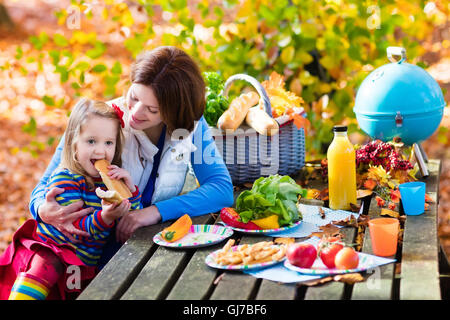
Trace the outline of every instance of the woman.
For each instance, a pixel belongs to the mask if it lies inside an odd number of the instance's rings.
[[[174,47],[160,47],[139,56],[131,71],[131,85],[125,97],[110,102],[119,106],[123,112],[125,141],[122,163],[123,167],[130,172],[133,180],[142,192],[142,204],[144,208],[122,218],[116,229],[115,237],[105,249],[104,258],[100,263],[100,267],[119,249],[119,242],[125,242],[137,228],[177,218],[186,213],[192,216],[196,216],[217,211],[233,204],[233,187],[229,174],[202,115],[205,107],[205,85],[198,67],[192,59],[181,50]],[[72,235],[87,236],[85,233],[73,227],[72,221],[91,212],[91,208],[82,209],[82,203],[76,203],[62,208],[54,198],[64,190],[56,187],[44,196],[45,186],[53,170],[60,164],[64,135],[46,171],[31,195],[30,210],[35,219],[52,225],[74,241]],[[184,195],[179,195],[184,185],[189,159],[200,187]]]

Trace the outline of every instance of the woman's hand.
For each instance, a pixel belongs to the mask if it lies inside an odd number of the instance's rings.
[[[133,234],[135,230],[141,227],[156,224],[161,220],[161,216],[157,207],[155,205],[139,210],[131,211],[127,214],[123,216],[117,225],[116,232],[116,237],[117,241],[124,243]]]
[[[72,235],[77,235],[81,237],[87,237],[91,235],[89,233],[76,228],[73,224],[74,221],[92,212],[93,208],[89,207],[89,208],[82,209],[84,204],[81,200],[66,206],[62,206],[55,200],[56,196],[64,192],[64,188],[52,188],[46,195],[46,201],[40,205],[38,209],[38,214],[42,221],[53,226],[67,237],[73,242],[77,243],[81,240],[76,240]]]
[[[115,165],[112,165],[108,166],[109,171],[108,172],[108,176],[112,179],[117,179],[115,180],[123,179],[125,183],[132,193],[136,192],[136,188],[132,181],[131,175],[130,175],[128,171]]]

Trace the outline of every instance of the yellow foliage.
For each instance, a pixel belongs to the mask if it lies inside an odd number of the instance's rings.
[[[367,177],[368,179],[372,179],[377,181],[382,185],[388,186],[392,189],[393,189],[399,184],[398,180],[394,179],[393,180],[391,176],[381,165],[379,166],[373,166],[369,165],[368,173]]]
[[[274,71],[270,74],[269,80],[264,81],[261,83],[268,95],[271,103],[273,116],[276,117],[285,114],[286,110],[290,108],[299,107],[303,102],[302,98],[289,91],[284,89],[285,83],[283,78],[284,77]]]

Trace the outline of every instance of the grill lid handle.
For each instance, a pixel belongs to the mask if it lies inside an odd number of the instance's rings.
[[[387,56],[390,62],[401,64],[404,61],[406,60],[406,49],[402,47],[390,46],[391,47],[387,47],[386,52],[387,50]],[[393,56],[398,56],[402,57],[398,60]]]
[[[395,117],[396,127],[402,127],[403,123],[403,118],[400,112],[401,111],[397,111],[397,112]]]

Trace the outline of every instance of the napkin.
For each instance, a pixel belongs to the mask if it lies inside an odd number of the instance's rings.
[[[283,263],[281,263],[270,267],[262,269],[244,271],[244,273],[251,275],[255,277],[283,283],[302,282],[313,280],[328,276],[331,274],[326,273],[311,275],[303,274],[285,267]],[[363,272],[368,270],[372,270],[383,265],[395,262],[397,260],[393,259],[385,258],[365,253],[359,253],[360,261],[360,268],[354,272]],[[317,246],[320,240],[321,239],[315,236],[301,242],[304,243],[309,243]],[[319,257],[316,259],[315,266],[322,264]]]
[[[300,203],[297,206],[301,213],[303,217],[303,221],[313,224],[317,226],[323,226],[333,222],[334,221],[338,221],[343,220],[349,218],[352,214],[356,218],[360,217],[358,213],[342,210],[334,210],[329,208],[316,206],[312,205],[307,205]],[[323,219],[319,211],[319,207],[325,212],[325,216]]]
[[[264,234],[271,237],[288,237],[299,238],[306,237],[310,235],[314,232],[316,232],[320,231],[318,226],[314,224],[308,222],[302,221],[302,223],[294,227],[287,230],[275,232],[267,233]]]
[[[262,269],[250,270],[244,271],[244,273],[254,276],[254,277],[261,278],[277,282],[288,283],[299,282],[303,282],[318,279],[324,276],[320,275],[305,275],[289,269],[285,267],[283,263],[282,263],[266,268]],[[316,247],[320,239],[315,236],[301,242],[313,244]]]
[[[343,220],[349,218],[352,214],[355,218],[359,218],[359,213],[352,212],[343,210],[334,210],[324,207],[322,207],[311,205],[300,204],[298,204],[298,208],[302,214],[303,219],[301,224],[295,227],[282,231],[267,233],[264,234],[271,237],[288,237],[299,238],[306,237],[310,235],[314,232],[320,231],[319,227],[326,225],[334,221],[338,221]],[[325,217],[323,218],[319,211],[320,207],[325,213]]]
[[[244,271],[244,273],[251,275],[257,278],[261,278],[277,282],[289,283],[298,282],[303,282],[307,281],[321,278],[323,276],[318,276],[304,275],[297,272],[284,267],[283,263],[281,263],[270,267],[261,269]]]

